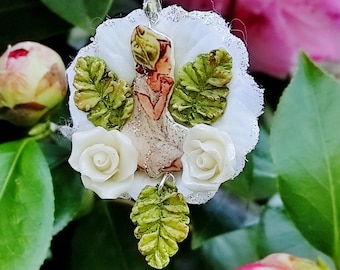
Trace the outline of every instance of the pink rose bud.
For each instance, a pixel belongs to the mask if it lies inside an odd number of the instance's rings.
[[[236,270],[329,270],[327,265],[321,261],[319,261],[316,263],[310,260],[283,253],[274,253],[257,262],[237,268]]]
[[[60,56],[53,50],[39,43],[26,41],[19,43],[9,47],[0,58],[0,118],[19,126],[31,126],[35,124],[44,117],[48,116],[49,112],[62,101],[66,93],[67,86],[65,74],[65,66]]]

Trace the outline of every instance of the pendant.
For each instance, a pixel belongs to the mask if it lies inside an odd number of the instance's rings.
[[[69,106],[73,124],[72,131],[72,151],[68,162],[80,174],[84,186],[93,191],[102,199],[114,199],[121,198],[135,201],[130,217],[136,228],[134,232],[139,241],[138,248],[150,266],[159,269],[166,267],[178,249],[178,244],[186,239],[189,232],[189,204],[202,204],[212,198],[223,183],[237,176],[243,169],[247,155],[256,145],[259,134],[258,119],[263,107],[263,92],[247,72],[248,58],[246,48],[240,39],[230,33],[230,26],[217,13],[197,11],[188,12],[177,6],[162,8],[159,0],[144,0],[143,9],[136,10],[123,18],[106,20],[98,27],[92,43],[81,49],[67,71],[70,89]]]

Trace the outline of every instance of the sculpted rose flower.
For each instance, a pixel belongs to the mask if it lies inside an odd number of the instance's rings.
[[[0,58],[0,118],[7,120],[16,125],[25,126],[30,126],[35,124],[53,108],[61,102],[66,93],[67,85],[65,74],[65,67],[61,58],[55,51],[41,44],[34,42],[22,42],[13,46],[9,46],[5,53]]]
[[[72,151],[69,160],[70,165],[77,171],[81,173],[81,178],[85,187],[92,190],[104,199],[108,199],[117,198],[127,192],[133,182],[135,172],[137,168],[137,153],[130,140],[117,130],[108,131],[101,127],[97,127],[88,131],[83,131],[77,132],[72,135]]]
[[[184,154],[181,160],[183,164],[183,171],[182,180],[184,185],[191,190],[202,191],[216,190],[220,184],[231,178],[235,175],[235,155],[236,157],[234,146],[228,134],[216,128],[203,124],[199,124],[190,129],[185,139],[183,147]]]

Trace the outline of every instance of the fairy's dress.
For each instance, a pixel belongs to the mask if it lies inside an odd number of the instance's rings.
[[[173,49],[171,45],[171,41],[166,37],[149,28],[142,26],[136,26],[132,39],[136,36],[145,43],[141,49],[146,57],[150,56],[150,59],[141,59],[134,55],[137,75],[133,82],[133,88],[135,105],[134,110],[132,115],[122,130],[131,140],[138,152],[138,169],[146,172],[149,177],[154,178],[160,177],[165,172],[172,172],[179,171],[183,168],[180,159],[183,153],[182,148],[184,137],[184,129],[173,121],[167,113],[167,105],[173,89],[174,84],[173,71],[174,64]],[[157,54],[156,59],[152,59],[152,53]],[[158,50],[158,54],[154,52]]]

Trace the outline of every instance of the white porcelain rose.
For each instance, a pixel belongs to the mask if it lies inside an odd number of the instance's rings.
[[[235,171],[236,155],[234,145],[227,133],[222,131],[217,128],[203,124],[199,124],[190,129],[185,139],[183,147],[184,154],[181,159],[183,166],[182,182],[189,189],[195,191],[210,191],[217,190],[220,184],[231,178],[235,175]]]
[[[117,130],[108,131],[101,127],[97,127],[86,131],[75,132],[72,136],[72,151],[69,159],[69,163],[73,169],[81,173],[81,178],[85,187],[93,191],[103,199],[107,199],[118,198],[128,191],[133,183],[134,178],[134,174],[137,168],[137,152],[131,143],[130,139]]]

